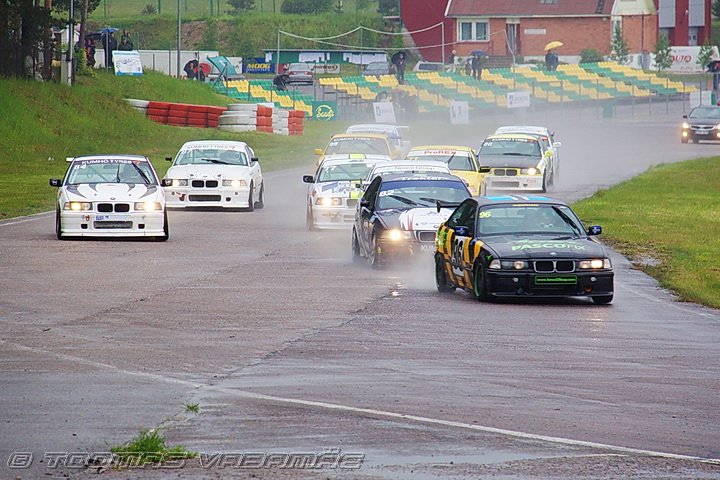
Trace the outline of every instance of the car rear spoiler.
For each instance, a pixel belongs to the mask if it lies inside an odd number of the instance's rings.
[[[455,208],[459,206],[462,202],[457,203],[455,202],[452,203],[448,202],[442,202],[438,200],[436,200],[436,208],[438,213],[440,212],[442,208]]]

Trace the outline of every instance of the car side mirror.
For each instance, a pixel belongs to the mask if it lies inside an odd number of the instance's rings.
[[[165,159],[166,161],[170,162],[172,161],[172,157],[168,156],[166,156]]]
[[[50,178],[49,183],[50,186],[59,187],[62,185],[62,180],[58,179],[51,179]]]
[[[491,167],[486,167],[482,166],[478,168],[479,173],[490,173],[491,169]]]
[[[166,187],[171,187],[173,184],[173,179],[162,179],[161,182],[161,186]]]
[[[587,234],[592,236],[601,234],[602,232],[602,228],[603,227],[595,225],[597,226],[590,226],[588,229]]]
[[[361,198],[359,202],[360,207],[369,208],[370,203],[368,199],[362,198]]]
[[[689,117],[685,114],[683,115],[682,116],[683,119],[687,119]]]
[[[562,143],[558,141],[557,141],[553,143],[553,148],[560,148],[562,145]]]
[[[323,150],[319,148],[315,148],[317,149],[314,149],[314,154],[317,155],[323,155]]]
[[[303,175],[303,182],[306,183],[312,184],[315,180],[313,175]]]
[[[251,162],[255,162],[259,163],[259,158],[257,157],[252,157],[251,160]]]

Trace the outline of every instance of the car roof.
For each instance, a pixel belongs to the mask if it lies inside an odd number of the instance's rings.
[[[568,206],[564,201],[542,195],[487,195],[485,196],[477,196],[472,198],[477,202],[479,206],[510,204],[538,204],[559,205]]]
[[[223,140],[197,140],[187,142],[182,145],[181,150],[196,149],[205,147],[214,148],[224,148],[231,149],[244,148],[248,147],[247,143],[239,141]]]
[[[67,160],[70,162],[78,161],[99,160],[122,160],[143,161],[149,163],[149,159],[143,155],[129,154],[112,154],[102,155],[95,154],[91,155],[85,155],[73,157],[69,157]]]
[[[387,140],[388,136],[382,133],[368,132],[359,132],[355,133],[346,133],[336,134],[331,137],[331,139],[342,138],[356,138],[360,137],[373,138],[378,138]]]
[[[393,124],[387,124],[378,123],[374,124],[356,124],[352,125],[347,128],[346,133],[353,133],[359,131],[371,131],[373,132],[378,131],[382,131],[395,130],[401,127],[397,125]]]
[[[534,135],[520,133],[514,134],[516,133],[507,133],[503,134],[492,134],[487,136],[485,140],[492,139],[490,140],[499,139],[510,139],[519,138],[521,139],[537,141],[537,137]]]
[[[321,167],[333,166],[336,165],[359,164],[366,164],[371,166],[382,163],[389,163],[391,162],[387,156],[383,155],[350,154],[343,154],[344,158],[340,158],[332,156],[323,161]]]
[[[465,185],[464,181],[458,177],[452,174],[441,172],[416,173],[410,174],[403,172],[394,173],[389,171],[388,173],[380,175],[382,182],[397,181],[415,181],[419,180],[423,181],[450,180],[457,181]]]
[[[419,146],[413,147],[409,150],[408,155],[411,153],[420,152],[430,150],[439,150],[462,151],[471,152],[474,150],[468,146],[446,145],[426,145],[424,146]]]
[[[443,162],[444,161],[419,159],[417,160],[393,160],[386,165],[395,166],[399,166],[403,167],[406,166],[410,167],[427,166],[443,166],[447,167],[447,163]]]
[[[547,135],[551,132],[548,128],[539,126],[525,125],[508,125],[504,126],[498,127],[494,133],[496,134],[511,133],[517,133],[536,134]]]

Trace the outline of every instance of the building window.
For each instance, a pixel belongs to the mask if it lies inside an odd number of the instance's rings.
[[[474,21],[472,22],[464,21],[459,23],[458,35],[459,35],[458,41],[489,41],[489,32],[488,28],[489,26],[487,21]]]

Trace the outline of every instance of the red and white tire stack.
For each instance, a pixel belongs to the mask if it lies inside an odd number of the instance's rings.
[[[289,135],[302,135],[304,131],[304,120],[305,112],[301,110],[289,110],[289,119],[288,123]]]
[[[273,113],[275,109],[272,107],[257,104],[257,131],[260,131],[269,133],[273,133]]]
[[[255,131],[256,127],[258,112],[258,106],[255,104],[238,104],[228,104],[228,109],[218,118],[218,128],[223,131],[238,132]]]
[[[149,101],[147,107],[147,117],[157,123],[163,124],[167,124],[168,122],[169,111],[170,103],[166,102]]]

